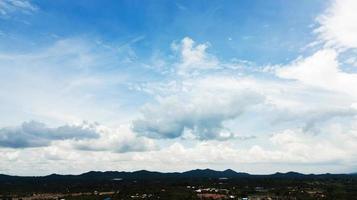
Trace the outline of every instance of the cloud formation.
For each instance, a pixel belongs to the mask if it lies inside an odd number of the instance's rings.
[[[90,151],[109,151],[117,153],[136,152],[141,152],[153,150],[158,149],[154,141],[150,139],[142,137],[137,137],[131,130],[129,126],[123,126],[115,129],[102,126],[98,126],[97,129],[100,134],[100,138],[92,138],[84,140],[76,141],[72,142],[72,146],[77,150]]]
[[[188,37],[184,37],[179,43],[173,43],[171,48],[179,54],[180,62],[176,64],[178,74],[183,75],[193,74],[197,73],[201,70],[214,69],[218,64],[218,60],[214,56],[210,54],[206,51],[209,46],[209,43],[198,44],[196,45],[194,40]]]
[[[318,17],[318,21],[321,25],[314,31],[319,34],[319,38],[325,42],[327,46],[332,46],[342,48],[357,48],[357,25],[356,21],[357,17],[357,13],[355,11],[357,8],[357,2],[353,0],[333,0],[329,8],[323,14]]]
[[[52,146],[67,149],[86,151],[107,151],[119,153],[154,150],[157,148],[156,144],[151,139],[136,136],[131,130],[129,126],[122,126],[118,128],[111,128],[95,123],[84,122],[77,125],[66,125],[53,128],[48,127],[43,123],[33,121],[25,122],[21,125],[17,127],[6,127],[0,129],[0,147],[4,147],[17,149],[21,149],[35,147],[47,147]]]
[[[268,173],[272,173],[279,171],[295,170],[310,173],[312,167],[316,173],[323,173],[327,170],[331,172],[352,171],[356,165],[355,155],[357,139],[356,136],[356,127],[352,125],[355,121],[348,125],[335,122],[322,126],[323,134],[309,134],[300,129],[284,129],[269,136],[265,140],[264,144],[256,143],[246,147],[242,147],[243,143],[238,143],[232,140],[220,141],[211,140],[209,141],[201,141],[192,146],[186,146],[178,142],[158,151],[147,152],[140,154],[135,154],[134,160],[138,163],[149,163],[153,165],[152,169],[160,166],[170,170],[173,166],[181,169],[200,168],[208,165],[217,169],[223,169],[228,166],[233,168],[239,165],[239,169],[245,171],[264,171]],[[317,165],[321,166],[318,168],[313,168]],[[268,165],[270,169],[266,169]]]
[[[45,169],[51,173],[54,165],[62,172],[82,172],[86,170],[123,170],[144,168],[154,170],[186,170],[194,168],[212,167],[218,169],[231,168],[256,173],[295,170],[306,172],[348,172],[357,168],[357,133],[357,77],[354,69],[345,70],[346,64],[355,62],[355,53],[348,51],[356,48],[355,33],[355,1],[339,0],[332,3],[330,8],[318,18],[319,27],[315,30],[318,35],[314,53],[300,56],[294,60],[271,67],[273,73],[268,73],[252,62],[238,59],[221,60],[209,51],[210,42],[201,43],[187,37],[172,43],[171,53],[159,52],[154,59],[159,67],[153,74],[148,63],[144,68],[135,68],[132,64],[138,56],[129,46],[147,38],[142,35],[118,47],[108,45],[100,41],[80,39],[59,39],[48,47],[29,53],[0,53],[0,62],[2,67],[0,75],[0,112],[11,114],[2,116],[0,126],[17,123],[25,118],[48,122],[75,123],[84,119],[99,121],[107,125],[91,124],[67,125],[55,128],[50,128],[39,122],[29,122],[17,127],[0,129],[0,156],[0,171],[6,171],[3,166],[15,166],[17,171],[29,171],[35,167],[39,172]],[[352,59],[344,60],[346,51]],[[156,74],[160,69],[166,72]],[[140,79],[141,74],[148,77]],[[141,111],[136,110],[143,105]]]
[[[356,97],[357,93],[357,88],[353,86],[357,85],[357,74],[353,73],[349,73],[342,71],[339,65],[339,62],[337,58],[338,54],[336,50],[332,49],[321,49],[312,55],[308,57],[294,61],[293,63],[287,66],[277,69],[276,74],[279,77],[287,79],[294,79],[306,84],[317,87],[320,87],[324,89],[347,94]]]
[[[250,90],[248,86],[243,82],[233,78],[221,77],[208,77],[200,79],[187,80],[184,86],[177,91],[165,97],[159,98],[157,104],[152,104],[146,105],[143,109],[143,118],[134,121],[132,129],[142,135],[154,138],[174,138],[182,136],[185,133],[192,135],[197,138],[202,140],[219,139],[226,139],[234,137],[235,134],[223,127],[223,122],[237,117],[250,107],[258,104],[264,102],[264,97],[257,92]]]
[[[59,140],[66,140],[71,139],[78,140],[88,138],[98,138],[99,135],[91,124],[84,123],[78,126],[74,125],[68,125],[60,126],[56,128],[49,128],[44,124],[39,122],[33,121],[28,122],[24,122],[21,126],[17,127],[12,127],[4,128],[0,129],[0,146],[4,147],[17,148],[41,147],[50,145],[52,141]]]

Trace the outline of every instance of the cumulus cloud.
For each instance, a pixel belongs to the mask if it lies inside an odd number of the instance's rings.
[[[353,86],[357,85],[357,74],[344,72],[340,68],[339,63],[337,58],[338,54],[335,50],[331,49],[322,49],[310,56],[305,58],[301,58],[295,61],[291,64],[283,67],[276,70],[276,75],[282,78],[290,79],[294,79],[306,84],[313,86],[320,87],[325,89],[343,93],[356,97],[357,92],[357,88]]]
[[[277,151],[283,152],[281,155],[286,158],[289,157],[300,162],[321,162],[325,164],[332,163],[340,165],[341,167],[348,166],[350,171],[356,164],[355,155],[357,142],[356,133],[356,117],[357,111],[355,105],[357,98],[356,93],[357,75],[356,73],[344,71],[341,63],[352,64],[354,55],[352,51],[348,52],[349,60],[343,61],[341,56],[343,51],[357,47],[357,41],[355,35],[357,35],[357,27],[355,22],[357,19],[356,11],[357,6],[356,2],[352,0],[332,0],[330,6],[323,14],[318,17],[319,26],[315,31],[318,35],[319,42],[324,43],[324,47],[319,49],[313,54],[306,57],[301,57],[289,64],[275,69],[275,75],[284,80],[291,80],[296,84],[315,92],[310,100],[309,94],[302,98],[304,106],[290,110],[276,119],[280,122],[293,121],[283,130],[272,135],[269,140]]]
[[[306,132],[302,129],[292,127],[276,131],[273,135],[259,136],[264,139],[264,143],[259,143],[256,139],[251,145],[245,146],[243,144],[233,140],[217,141],[213,140],[207,141],[199,141],[193,146],[186,146],[179,143],[175,143],[168,147],[154,152],[148,152],[142,155],[136,155],[135,159],[139,162],[147,162],[151,163],[160,162],[169,168],[170,164],[176,163],[180,163],[181,167],[194,167],[215,166],[222,169],[227,166],[234,167],[239,166],[240,171],[247,166],[254,165],[254,169],[247,168],[247,171],[266,171],[275,172],[278,170],[286,171],[295,169],[311,173],[311,169],[315,172],[326,172],[326,170],[337,172],[349,171],[353,170],[357,163],[356,159],[357,135],[357,123],[356,118],[352,117],[342,120],[335,118],[319,125],[321,134],[313,134]],[[262,169],[268,165],[272,169]],[[323,168],[310,168],[317,165]],[[165,157],[166,154],[173,155],[169,157]]]
[[[152,152],[147,152],[143,155],[136,155],[137,162],[145,161],[154,163],[164,159],[168,163],[181,163],[185,166],[223,165],[249,163],[279,164],[286,163],[290,169],[295,164],[323,164],[331,169],[337,166],[341,169],[351,170],[356,164],[355,155],[357,141],[356,136],[356,113],[357,91],[354,87],[357,83],[357,74],[350,72],[344,71],[340,60],[340,47],[347,48],[355,48],[354,39],[355,14],[348,6],[353,7],[355,3],[347,0],[343,1],[334,1],[330,8],[318,18],[320,26],[316,31],[319,35],[319,40],[326,45],[311,55],[305,57],[301,56],[289,64],[272,67],[273,78],[266,78],[266,72],[250,71],[249,75],[240,67],[231,67],[236,63],[222,63],[214,56],[205,52],[208,46],[204,44],[195,45],[194,40],[185,37],[181,42],[173,45],[174,50],[179,52],[181,60],[176,66],[178,78],[174,81],[167,82],[157,85],[151,85],[147,91],[157,97],[156,102],[148,104],[142,109],[142,118],[133,121],[133,130],[144,136],[155,138],[180,138],[199,139],[195,147],[190,147],[177,143],[167,148]],[[240,122],[245,123],[245,129],[250,123],[254,125],[257,136],[254,140],[255,144],[249,143],[247,148],[237,147],[237,142],[233,139],[236,135],[234,130],[242,131]],[[227,69],[235,69],[234,73],[241,75],[233,78]],[[183,74],[196,75],[189,77],[179,77]],[[175,155],[169,158],[163,158],[166,154]],[[209,159],[202,158],[201,154],[206,154]],[[342,146],[347,140],[349,145]],[[258,141],[267,138],[264,142]],[[194,165],[191,160],[197,161]],[[216,140],[227,139],[223,141]]]
[[[233,78],[221,77],[208,77],[203,79],[187,81],[186,84],[190,87],[182,87],[180,92],[164,97],[158,98],[157,104],[150,104],[144,107],[142,111],[143,115],[142,119],[135,120],[133,124],[133,130],[142,135],[155,138],[174,138],[182,136],[185,132],[194,135],[196,138],[205,140],[212,139],[227,139],[233,137],[235,134],[223,127],[223,122],[237,117],[250,107],[263,102],[265,98],[257,92],[250,90],[249,87],[238,80]]]
[[[346,132],[348,125],[344,129],[340,129],[331,124],[324,127],[324,135],[305,134],[301,129],[286,129],[276,133],[268,137],[263,144],[256,143],[248,146],[244,146],[236,141],[229,140],[223,141],[200,141],[193,146],[186,146],[180,143],[175,143],[158,151],[147,152],[140,154],[134,154],[133,160],[138,163],[151,163],[154,170],[155,167],[166,168],[171,171],[173,166],[179,169],[202,168],[208,166],[220,169],[224,169],[228,167],[242,170],[255,173],[261,171],[268,173],[273,173],[277,171],[284,171],[295,170],[309,173],[313,172],[322,173],[327,171],[336,172],[351,171],[356,163],[355,156],[357,140],[356,136],[349,131]],[[317,165],[322,166],[318,168],[311,168]]]
[[[6,127],[0,129],[0,147],[5,147],[17,149],[18,148],[45,147],[53,146],[56,150],[55,152],[50,152],[50,157],[56,157],[56,152],[61,151],[60,148],[88,151],[108,151],[120,153],[139,151],[153,150],[157,148],[153,140],[146,138],[138,137],[133,133],[128,125],[123,125],[118,128],[111,128],[95,123],[84,122],[77,125],[66,125],[53,128],[48,127],[43,123],[33,121],[25,122],[21,125],[17,127]]]
[[[318,39],[325,44],[323,48],[319,49],[313,54],[306,57],[301,57],[287,65],[275,69],[275,75],[283,79],[293,80],[298,84],[304,85],[308,88],[313,89],[324,90],[330,94],[329,97],[315,97],[315,101],[319,101],[320,105],[315,105],[315,109],[308,109],[304,116],[299,114],[294,116],[297,119],[304,119],[305,123],[302,128],[304,132],[316,128],[316,124],[322,125],[320,123],[325,121],[329,121],[334,118],[342,118],[347,121],[356,116],[356,110],[354,106],[357,100],[357,91],[355,86],[357,83],[357,74],[353,72],[344,71],[341,63],[352,64],[354,55],[353,52],[349,52],[350,60],[343,61],[341,57],[342,50],[357,48],[357,41],[355,36],[357,33],[357,27],[355,22],[357,18],[355,11],[357,5],[355,1],[347,0],[333,0],[330,5],[324,13],[318,17],[319,27],[314,31],[319,34]],[[284,116],[278,119],[283,122],[292,118]],[[334,99],[330,101],[325,98]],[[295,114],[299,112],[293,111]]]
[[[17,148],[39,147],[46,146],[50,145],[52,141],[59,140],[63,140],[72,139],[77,140],[87,138],[98,138],[99,134],[97,133],[92,125],[85,123],[78,125],[68,125],[60,126],[56,128],[49,128],[44,124],[39,122],[33,121],[28,122],[24,122],[21,126],[17,127],[9,127],[0,129],[0,146],[4,147]]]
[[[173,43],[172,46],[173,50],[177,51],[178,52],[180,57],[180,61],[177,65],[177,69],[179,74],[186,75],[190,73],[194,73],[200,70],[211,69],[217,67],[218,63],[218,61],[213,55],[209,54],[206,50],[209,46],[209,44],[208,43],[200,44],[195,45],[195,41],[188,37],[184,37],[179,43]]]
[[[123,125],[118,128],[110,128],[103,126],[98,126],[97,129],[100,134],[100,139],[89,139],[77,141],[73,141],[72,145],[75,149],[87,151],[109,151],[118,153],[135,152],[141,152],[146,151],[153,150],[157,149],[157,147],[153,140],[146,138],[142,137],[138,137],[133,133],[128,125]]]
[[[316,125],[320,125],[321,122],[328,121],[333,118],[342,118],[346,120],[354,117],[357,113],[357,109],[353,106],[357,100],[357,91],[355,86],[357,83],[357,74],[343,71],[338,60],[338,52],[333,49],[320,49],[312,55],[304,58],[300,58],[285,66],[276,69],[275,72],[277,76],[283,79],[293,80],[297,85],[301,85],[304,89],[305,93],[310,90],[314,93],[306,96],[300,100],[305,105],[298,110],[294,108],[278,117],[276,121],[284,122],[292,120],[296,122],[303,122],[303,125],[300,126],[305,132],[316,128]],[[317,104],[313,102],[319,102]]]
[[[344,164],[348,163],[353,166],[356,162],[354,158],[356,155],[356,150],[357,138],[355,133],[356,131],[356,119],[352,118],[348,119],[340,120],[332,120],[327,123],[320,124],[319,128],[322,134],[309,134],[300,129],[286,129],[271,136],[270,142],[277,147],[278,150],[286,153],[301,159],[304,162],[334,162]]]
[[[326,42],[327,47],[328,46],[340,47],[345,48],[357,48],[357,22],[356,24],[357,17],[357,13],[355,12],[357,8],[357,2],[354,0],[333,0],[331,6],[327,9],[325,13],[318,17],[318,21],[321,25],[315,30],[319,35],[320,39]]]
[[[78,173],[91,170],[131,170],[141,169],[170,171],[209,167],[219,169],[231,168],[252,173],[273,173],[277,171],[284,171],[295,170],[308,173],[325,173],[326,171],[339,173],[353,170],[356,163],[357,125],[352,121],[347,125],[336,121],[324,127],[324,135],[305,134],[301,129],[283,129],[266,138],[263,145],[254,140],[252,145],[243,145],[247,142],[231,140],[220,141],[214,140],[196,142],[192,145],[187,145],[180,142],[169,143],[162,148],[143,152],[129,152],[125,154],[120,154],[109,151],[75,151],[70,148],[64,148],[65,144],[37,149],[25,149],[20,151],[16,149],[0,149],[0,166],[13,165],[15,169],[25,175],[32,174],[34,169],[43,173],[53,173],[54,171],[64,173]],[[33,166],[31,170],[26,167]]]
[[[175,138],[179,137],[204,140],[215,139],[228,139],[237,136],[238,129],[241,119],[236,119],[244,115],[248,116],[243,123],[248,123],[259,119],[271,130],[288,126],[302,129],[307,132],[316,131],[316,127],[322,123],[334,118],[353,118],[356,114],[356,109],[352,106],[356,101],[356,92],[354,86],[357,79],[356,75],[340,70],[337,53],[334,49],[323,49],[308,57],[298,59],[289,64],[275,69],[275,75],[282,79],[268,79],[260,77],[248,77],[244,75],[233,78],[225,72],[226,68],[207,74],[203,73],[193,77],[186,77],[161,84],[152,84],[144,90],[157,97],[157,102],[148,104],[142,109],[142,118],[133,121],[133,130],[143,136],[154,138]],[[226,125],[228,121],[236,127],[235,131]]]
[[[204,140],[215,139],[229,139],[242,134],[252,135],[267,134],[271,131],[289,127],[300,128],[307,132],[316,133],[316,128],[322,123],[334,119],[350,119],[357,115],[357,111],[353,105],[356,101],[355,97],[340,91],[330,90],[310,84],[304,84],[300,81],[281,80],[252,77],[234,77],[227,75],[218,75],[214,76],[203,75],[199,78],[187,79],[170,83],[149,86],[149,93],[158,95],[157,102],[146,105],[142,110],[142,118],[133,121],[133,130],[144,136],[155,138],[174,138],[178,137]],[[287,70],[288,66],[280,69]]]

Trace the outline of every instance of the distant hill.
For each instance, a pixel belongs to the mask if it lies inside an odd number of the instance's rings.
[[[104,172],[98,171],[92,171],[88,172],[78,175],[65,175],[53,174],[45,176],[15,176],[0,174],[0,181],[28,180],[95,180],[110,180],[133,179],[156,179],[179,178],[195,178],[193,179],[202,178],[210,178],[214,179],[225,178],[277,178],[295,179],[308,178],[357,178],[357,173],[349,174],[303,174],[295,172],[291,172],[283,173],[278,172],[274,174],[266,175],[254,175],[246,173],[241,172],[237,172],[233,170],[229,169],[222,171],[218,171],[210,169],[196,169],[184,172],[170,172],[168,173],[143,170],[131,172],[117,171],[108,171]]]
[[[227,178],[246,177],[251,175],[247,173],[234,172],[236,171],[229,169],[228,169],[224,171],[217,171],[209,169],[195,169],[197,170],[192,170],[181,173],[180,176],[187,177],[206,178]]]

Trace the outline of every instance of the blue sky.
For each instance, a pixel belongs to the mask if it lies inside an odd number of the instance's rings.
[[[354,9],[357,5],[353,0],[321,0],[285,1],[281,0],[221,1],[74,1],[0,0],[0,173],[31,175],[54,173],[79,173],[90,170],[132,170],[143,169],[165,171],[181,171],[195,168],[232,169],[254,173],[272,173],[278,171],[296,171],[308,173],[336,172],[341,173],[357,171],[356,147],[357,143],[357,90],[353,87],[357,82],[356,68],[357,64],[357,28],[354,22],[357,18]],[[98,163],[92,165],[93,158]]]
[[[200,43],[209,41],[214,47],[215,54],[225,59],[230,59],[236,57],[261,63],[280,63],[293,58],[301,48],[313,39],[311,33],[317,13],[322,11],[327,1],[304,1],[300,2],[272,1],[228,1],[224,2],[218,1],[179,1],[175,2],[159,1],[149,1],[144,5],[139,1],[108,1],[104,3],[81,1],[72,2],[62,1],[57,2],[33,1],[37,8],[35,15],[16,13],[12,20],[1,20],[2,31],[12,35],[14,39],[2,38],[3,48],[19,50],[44,46],[59,38],[77,37],[100,40],[111,44],[117,47],[137,38],[146,38],[131,46],[141,59],[145,60],[152,55],[152,52],[159,51],[170,53],[169,44],[173,41],[188,36]],[[14,42],[22,44],[14,46]],[[288,51],[281,51],[281,49],[288,49]]]

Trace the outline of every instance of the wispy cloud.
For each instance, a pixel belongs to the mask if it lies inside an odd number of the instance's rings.
[[[0,0],[0,17],[4,18],[8,18],[11,17],[12,14],[20,13],[25,14],[30,14],[38,10],[38,7],[27,0]]]
[[[120,65],[121,58],[127,56],[119,54],[114,50],[104,48],[89,41],[77,39],[65,39],[56,41],[53,45],[26,53],[0,53],[1,73],[0,109],[4,112],[11,108],[13,118],[17,118],[16,120],[5,116],[1,116],[3,123],[6,121],[11,124],[19,120],[25,121],[31,119],[48,122],[60,122],[64,123],[71,122],[80,122],[86,119],[94,121],[106,121],[110,119],[119,120],[124,118],[119,117],[120,113],[114,111],[121,106],[115,96],[120,94],[119,90],[112,96],[108,96],[104,99],[99,96],[121,85],[125,85],[128,75],[119,71],[112,70],[112,65]],[[99,108],[99,101],[106,101]]]

